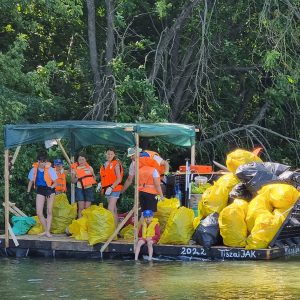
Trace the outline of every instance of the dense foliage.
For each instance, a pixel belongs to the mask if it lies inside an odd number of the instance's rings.
[[[123,122],[148,121],[154,122],[167,121],[194,124],[202,129],[198,137],[197,159],[199,163],[210,163],[214,159],[223,163],[227,151],[238,146],[251,148],[259,144],[265,148],[265,159],[288,163],[295,167],[299,166],[299,96],[300,62],[299,58],[300,22],[300,0],[240,0],[178,0],[94,0],[40,0],[24,1],[0,0],[0,126],[10,123],[39,122],[68,119],[97,119]],[[11,193],[12,197],[26,212],[30,212],[32,206],[25,197],[26,176],[37,150],[44,146],[23,147],[13,172]],[[163,156],[171,158],[171,165],[177,166],[188,153],[184,150],[176,150],[154,140],[153,148],[157,146]],[[3,178],[0,174],[0,191],[3,196]],[[97,169],[100,162],[95,157],[94,162]],[[1,137],[0,150],[3,151],[3,141]],[[0,165],[3,171],[3,158]]]

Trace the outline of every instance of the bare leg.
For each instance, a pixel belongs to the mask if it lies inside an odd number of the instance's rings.
[[[147,240],[148,251],[149,255],[149,261],[152,260],[153,252],[153,241],[151,240]]]
[[[37,194],[36,197],[36,212],[39,219],[44,229],[44,232],[39,235],[45,235],[47,230],[47,223],[43,213],[44,204],[45,200],[45,197],[43,195]]]
[[[116,212],[117,210],[116,205],[118,198],[112,197],[108,197],[108,211],[109,209],[112,213],[114,217],[115,223],[116,227],[118,223],[117,213],[116,215]]]
[[[91,202],[89,201],[84,201],[84,209],[85,209],[91,206]]]
[[[47,237],[51,237],[50,228],[51,230],[52,219],[52,215],[53,205],[55,197],[55,195],[54,193],[47,197],[47,224],[46,235]]]
[[[140,219],[138,223],[138,228],[140,228],[144,222],[144,217],[142,212]]]
[[[117,205],[115,208],[115,220],[116,226],[117,228],[119,221],[118,216]]]
[[[138,242],[136,246],[135,253],[135,259],[137,262],[138,258],[140,252],[141,246],[145,244],[145,241],[141,239],[139,240],[138,241]]]
[[[81,218],[82,214],[81,214],[83,209],[85,208],[85,202],[83,201],[78,201],[78,218]]]

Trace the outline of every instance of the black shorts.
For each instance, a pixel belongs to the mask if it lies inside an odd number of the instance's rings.
[[[51,188],[47,186],[37,186],[37,194],[47,197],[48,197],[52,194],[55,194],[55,188]]]
[[[146,210],[151,210],[154,212],[158,211],[157,210],[157,204],[158,200],[156,198],[157,195],[152,194],[143,192],[139,192],[139,197],[141,210],[142,212]]]

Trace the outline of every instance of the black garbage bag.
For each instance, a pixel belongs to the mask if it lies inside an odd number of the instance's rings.
[[[299,188],[300,186],[300,172],[294,171],[285,171],[285,172],[279,175],[279,180],[292,185],[297,188]]]
[[[248,201],[250,201],[253,197],[253,196],[248,190],[245,184],[243,183],[237,183],[239,184],[235,185],[229,194],[228,205],[232,203],[233,203],[234,199],[238,198],[241,199]]]
[[[193,239],[197,244],[201,245],[206,248],[210,248],[210,247],[219,243],[221,238],[220,235],[218,220],[219,214],[216,212],[207,216],[205,219],[201,220],[192,237],[192,241]]]
[[[268,162],[264,162],[263,164],[269,172],[277,176],[281,175],[281,174],[290,169],[290,166],[281,164],[279,163]]]
[[[255,195],[260,188],[264,185],[273,182],[271,183],[277,182],[279,181],[278,176],[277,176],[269,171],[267,167],[262,163],[258,163],[252,162],[254,163],[245,164],[238,167],[236,171],[236,175],[240,180],[243,184],[244,183],[247,189],[251,194]]]

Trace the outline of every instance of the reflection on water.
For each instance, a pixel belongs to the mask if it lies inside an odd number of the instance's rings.
[[[16,259],[0,258],[0,291],[1,299],[54,299],[64,298],[75,299],[201,299],[300,299],[300,270],[299,266],[300,256],[286,259],[270,261],[250,261],[240,262],[236,261],[210,262],[152,262],[154,263],[115,260],[111,261],[89,260],[29,259]]]

